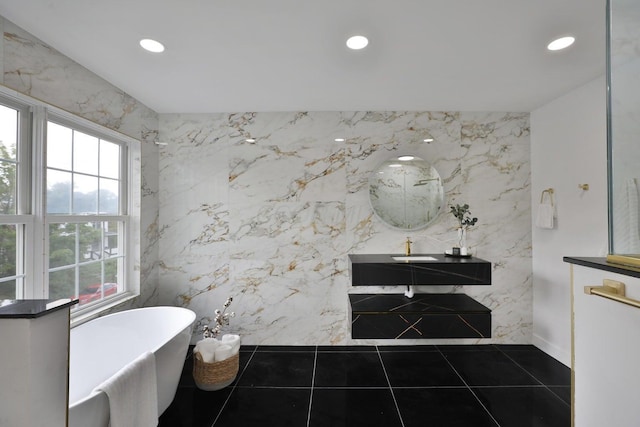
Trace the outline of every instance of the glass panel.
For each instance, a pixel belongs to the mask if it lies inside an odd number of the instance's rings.
[[[640,146],[637,141],[640,130],[640,87],[638,83],[640,76],[640,4],[636,1],[611,1],[609,7],[609,18],[607,22],[608,73],[608,131],[609,189],[608,193],[609,221],[609,250],[611,254],[624,255],[640,259],[640,205],[638,201],[640,197],[640,173],[638,167],[640,160]]]
[[[47,167],[68,170],[72,170],[72,131],[71,129],[52,122],[47,122]]]
[[[81,265],[79,269],[80,275],[80,294],[79,296],[80,304],[84,304],[102,299],[103,295],[102,282],[102,263],[93,263],[85,265]]]
[[[104,272],[105,281],[105,285],[109,283],[116,284],[117,289],[118,277],[118,267],[119,259],[111,259],[105,261],[104,264],[105,271]]]
[[[83,251],[83,261],[98,260],[102,258],[103,248],[103,242],[101,226],[105,223],[101,222],[94,223],[89,223],[80,225],[81,237],[81,251]]]
[[[117,179],[120,177],[120,145],[102,140],[100,142],[100,167],[99,176]]]
[[[5,299],[16,299],[16,280],[12,280],[10,281],[4,282],[0,282],[0,300]]]
[[[73,169],[75,172],[79,172],[97,175],[98,174],[99,144],[99,139],[95,137],[74,130],[74,139],[73,148],[74,152],[73,161]]]
[[[104,214],[118,214],[119,210],[119,181],[111,179],[102,178],[100,181],[100,190],[99,213]]]
[[[0,194],[0,214],[16,214],[16,151],[18,136],[18,128],[19,112],[12,108],[6,106],[0,105],[0,160]]]
[[[71,212],[71,187],[72,173],[49,170],[47,172],[47,213],[56,214],[65,214]]]
[[[10,280],[7,282],[0,282],[0,300],[7,299],[16,299],[16,281],[14,280]]]
[[[16,214],[16,175],[17,171],[15,162],[2,160],[0,163],[0,214]]]
[[[49,273],[49,298],[53,299],[66,298],[71,298],[77,296],[75,285],[75,267],[70,268]]]
[[[16,276],[18,272],[17,269],[17,230],[16,225],[0,225],[0,277],[7,277]]]
[[[116,256],[121,255],[119,249],[119,243],[118,222],[107,222],[107,228],[105,231],[105,245],[104,249],[105,253],[104,257],[112,257]]]
[[[94,214],[98,214],[98,178],[84,175],[74,174],[73,208],[73,213],[78,214],[84,214],[89,213]]]
[[[77,259],[76,254],[76,248],[77,224],[51,224],[49,227],[49,267],[53,268],[75,264]]]
[[[5,159],[16,160],[16,151],[18,135],[18,126],[19,112],[12,108],[6,106],[0,105],[0,158]]]

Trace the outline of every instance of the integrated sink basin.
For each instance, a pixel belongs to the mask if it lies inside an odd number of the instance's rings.
[[[425,256],[417,255],[415,256],[392,256],[392,258],[396,261],[407,261],[411,262],[412,261],[416,262],[433,261],[438,261],[438,259],[432,256]]]

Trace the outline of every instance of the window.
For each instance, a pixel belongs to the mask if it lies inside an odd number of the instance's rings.
[[[26,229],[27,225],[31,226],[32,218],[26,214],[30,207],[25,203],[28,199],[21,192],[29,183],[22,172],[28,169],[30,164],[27,150],[29,146],[29,119],[28,108],[15,102],[7,101],[0,104],[0,299],[13,299],[25,297],[25,279],[26,263],[24,257],[25,251]]]
[[[79,303],[73,311],[83,311],[129,296],[136,288],[132,272],[131,237],[135,217],[130,210],[131,186],[132,177],[139,176],[139,163],[131,162],[131,150],[139,150],[134,140],[54,108],[23,97],[2,96],[4,91],[0,89],[0,299],[29,298],[79,298]]]
[[[48,280],[50,298],[79,297],[79,306],[101,300],[122,290],[125,253],[122,245],[127,220],[125,199],[126,188],[121,167],[126,146],[76,128],[63,122],[48,120],[46,126],[46,224],[49,253]]]

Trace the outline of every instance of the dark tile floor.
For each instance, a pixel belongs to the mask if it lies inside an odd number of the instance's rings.
[[[191,372],[191,352],[187,358],[183,374],[174,402],[161,417],[159,427],[331,427],[346,426],[350,427],[485,426],[570,426],[570,369],[534,347],[525,345],[428,346],[284,347],[272,346],[242,347],[240,355],[240,370],[234,383],[223,390],[206,392],[195,387]]]

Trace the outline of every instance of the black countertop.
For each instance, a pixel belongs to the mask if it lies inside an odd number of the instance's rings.
[[[617,264],[607,262],[606,257],[571,257],[567,256],[563,257],[563,261],[568,263],[616,273],[632,277],[640,278],[640,268],[636,267]]]
[[[353,286],[388,285],[491,285],[491,262],[475,257],[455,257],[442,254],[412,254],[413,257],[434,257],[434,261],[406,261],[394,260],[393,257],[401,257],[403,254],[349,254],[349,267]]]
[[[0,319],[7,318],[17,319],[20,318],[35,318],[43,316],[62,309],[68,308],[78,303],[78,300],[64,299],[53,300],[49,299],[34,299],[32,300],[0,300]]]

